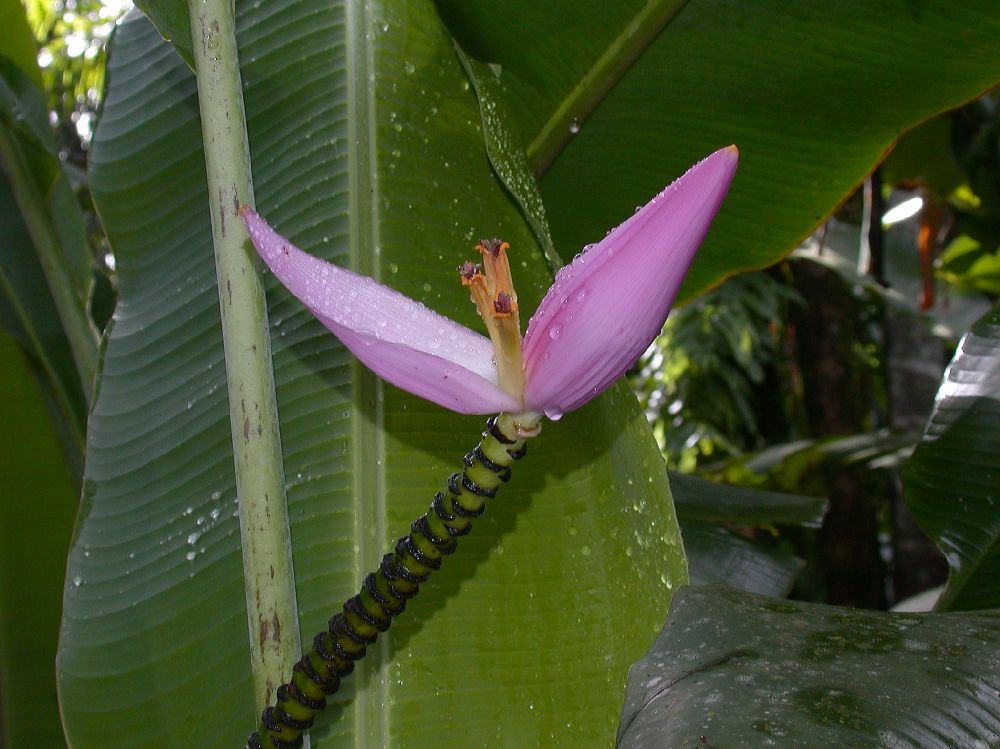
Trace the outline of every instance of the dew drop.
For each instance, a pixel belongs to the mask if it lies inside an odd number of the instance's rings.
[[[546,417],[553,421],[557,421],[562,418],[563,412],[557,407],[552,407],[544,410]]]
[[[561,326],[555,325],[549,329],[549,337],[554,340],[559,338],[561,334]]]
[[[580,131],[580,123],[575,117],[571,122],[569,126],[569,132],[574,135]]]

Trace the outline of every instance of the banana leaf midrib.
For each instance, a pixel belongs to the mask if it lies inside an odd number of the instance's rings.
[[[350,216],[350,262],[353,270],[377,279],[381,276],[378,260],[379,234],[379,191],[375,99],[368,82],[375,73],[372,10],[364,0],[345,0],[348,135],[351,146],[348,157]],[[354,426],[353,476],[355,503],[354,587],[358,586],[383,551],[367,542],[374,537],[376,546],[386,537],[385,453],[382,381],[356,359],[352,359],[351,372]],[[355,676],[357,687],[354,705],[356,743],[359,748],[386,746],[389,733],[388,705],[389,699],[387,678],[376,673],[380,664],[388,663],[389,639],[388,632],[373,645],[380,657],[364,659],[358,666]]]

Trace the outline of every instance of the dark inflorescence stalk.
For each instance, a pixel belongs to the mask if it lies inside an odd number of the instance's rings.
[[[471,532],[472,520],[484,513],[487,500],[494,497],[500,485],[510,479],[510,465],[526,453],[525,438],[518,436],[512,418],[502,415],[490,419],[478,445],[464,457],[464,470],[449,476],[447,491],[436,494],[429,510],[412,523],[410,533],[397,541],[394,551],[384,556],[376,571],[366,577],[359,592],[344,603],[343,610],[330,620],[328,629],[315,635],[312,648],[295,664],[291,681],[276,690],[276,703],[263,711],[259,728],[248,738],[247,749],[291,749],[302,746],[302,733],[310,727],[317,712],[326,706],[326,698],[338,690],[342,679],[350,673],[380,632],[384,632],[432,572],[440,568],[443,557],[456,551],[457,538]]]

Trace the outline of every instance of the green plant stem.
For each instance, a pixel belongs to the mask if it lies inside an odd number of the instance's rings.
[[[70,348],[77,370],[84,396],[89,406],[92,397],[98,359],[98,332],[88,313],[88,289],[79,285],[70,266],[70,251],[64,247],[53,221],[50,196],[43,193],[15,139],[4,127],[0,126],[0,164],[6,173],[26,227],[33,243]],[[61,173],[51,187],[51,191],[70,190]],[[82,217],[79,227],[82,233]],[[86,244],[86,240],[81,237],[80,241]]]
[[[258,710],[270,702],[283,674],[290,670],[300,650],[291,550],[265,298],[259,267],[238,214],[239,205],[252,203],[252,181],[232,4],[231,0],[188,0],[207,170],[223,333],[250,636],[251,665]]]
[[[415,596],[432,572],[440,568],[443,558],[456,550],[457,538],[471,532],[473,519],[485,512],[486,503],[509,478],[511,464],[526,452],[525,437],[512,416],[502,414],[489,420],[479,444],[464,457],[464,471],[450,475],[447,490],[436,494],[430,509],[413,523],[409,534],[399,539],[391,553],[385,555],[377,570],[367,576],[359,593],[344,603],[343,610],[330,620],[329,629],[315,635],[314,646],[293,666],[291,681],[278,688],[276,703],[263,711],[260,726],[248,739],[247,749],[291,749],[300,745],[317,712],[326,706],[326,697],[338,691],[342,678],[350,674],[380,633],[387,631],[394,617],[403,611],[406,601]]]
[[[601,56],[562,100],[527,148],[528,160],[536,178],[540,178],[548,169],[580,127],[631,66],[666,26],[686,4],[688,0],[650,0],[605,50]]]

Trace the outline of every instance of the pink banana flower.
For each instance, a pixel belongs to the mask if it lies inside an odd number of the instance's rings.
[[[356,357],[387,382],[451,410],[465,414],[516,413],[527,434],[536,428],[542,413],[555,420],[590,401],[626,372],[661,330],[682,281],[731,184],[738,161],[737,148],[731,145],[700,161],[599,242],[589,246],[558,273],[521,338],[516,295],[511,282],[506,243],[496,240],[480,240],[481,264],[464,263],[459,271],[491,335],[488,339],[376,281],[314,257],[294,247],[249,207],[240,210],[253,245],[274,274]]]

